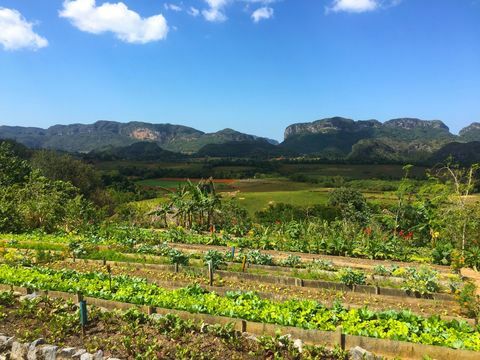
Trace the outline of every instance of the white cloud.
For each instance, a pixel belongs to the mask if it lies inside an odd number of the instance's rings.
[[[27,21],[17,10],[0,7],[0,44],[7,50],[31,49],[36,50],[48,46],[48,40],[37,34],[33,30],[33,24]]]
[[[377,9],[380,5],[378,0],[334,0],[333,3],[327,10],[335,12],[347,12],[358,13],[372,11]]]
[[[254,22],[257,23],[262,20],[266,19],[270,19],[274,14],[274,9],[269,7],[263,7],[259,8],[252,13],[251,17]]]
[[[177,12],[178,12],[182,11],[182,7],[178,5],[170,3],[165,3],[164,6],[166,10],[171,10]]]
[[[202,11],[202,14],[207,21],[214,22],[222,22],[228,19],[224,12],[224,8],[225,8],[229,1],[230,0],[205,0],[205,1],[209,7],[209,8]]]
[[[144,44],[149,42],[158,41],[166,38],[169,29],[166,19],[160,14],[145,18],[143,18],[137,13],[131,10],[123,2],[113,3],[107,3],[97,6],[95,0],[65,0],[63,4],[63,8],[60,12],[60,16],[69,19],[74,26],[83,31],[95,34],[99,34],[107,32],[112,32],[119,39],[128,43],[133,43]]]
[[[193,7],[190,7],[187,11],[189,15],[194,16],[192,17],[197,17],[200,13],[200,12],[197,8]]]

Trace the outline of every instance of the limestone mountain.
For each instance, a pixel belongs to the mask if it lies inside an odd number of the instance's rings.
[[[31,148],[46,148],[74,152],[88,152],[109,147],[125,147],[141,141],[149,141],[155,143],[164,149],[176,152],[193,153],[208,144],[219,144],[234,141],[251,141],[257,139],[257,136],[244,134],[230,129],[226,129],[215,133],[206,133],[187,126],[167,124],[156,124],[141,122],[122,123],[113,121],[98,121],[93,124],[56,125],[46,129],[31,127],[7,126],[0,126],[0,139],[12,139]]]
[[[467,142],[476,141],[480,141],[480,124],[479,122],[475,122],[470,125],[462,129],[459,133],[460,139]]]
[[[291,151],[306,154],[322,154],[331,157],[343,157],[349,154],[354,144],[363,139],[373,138],[377,129],[381,127],[381,123],[375,120],[360,121],[339,117],[325,119],[316,121],[309,123],[301,123],[288,126],[285,131],[285,139],[281,146]]]
[[[427,162],[438,151],[452,142],[462,143],[480,141],[480,123],[473,123],[460,131],[459,135],[453,135],[441,120],[423,120],[415,118],[400,118],[389,120],[383,123],[376,120],[354,120],[342,117],[333,117],[306,123],[295,123],[286,128],[284,141],[280,144],[272,140],[242,133],[228,128],[214,133],[206,133],[190,127],[179,125],[138,122],[123,123],[112,121],[99,121],[93,124],[56,125],[46,129],[32,127],[0,126],[0,139],[12,139],[31,148],[46,148],[72,152],[92,153],[92,155],[108,158],[147,159],[174,159],[177,153],[195,156],[226,157],[259,157],[300,156],[304,155],[325,158],[331,160],[342,160],[365,162]],[[461,145],[453,145],[444,151],[460,149]],[[466,146],[464,150],[470,153],[471,147]]]
[[[363,120],[357,121],[340,117],[335,117],[315,121],[310,123],[304,123],[294,124],[288,127],[285,132],[285,139],[281,146],[293,151],[309,154],[318,154],[323,156],[356,159],[382,159],[392,161],[399,158],[424,158],[446,143],[457,140],[458,136],[451,134],[448,127],[441,120],[422,120],[414,118],[403,118],[393,119],[382,123],[376,120]]]

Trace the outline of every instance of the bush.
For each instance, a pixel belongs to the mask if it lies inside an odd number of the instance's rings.
[[[355,189],[342,187],[332,191],[329,196],[329,205],[339,209],[344,219],[346,219],[363,224],[367,223],[370,217],[370,210],[366,200],[362,193]]]

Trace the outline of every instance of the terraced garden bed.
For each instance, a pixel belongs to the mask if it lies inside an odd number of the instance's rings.
[[[142,359],[149,360],[153,358],[171,359],[265,359],[280,356],[285,359],[302,359],[317,358],[327,360],[344,360],[348,357],[345,352],[328,350],[324,347],[303,345],[301,354],[298,347],[293,346],[293,341],[286,337],[262,337],[257,340],[243,335],[234,329],[232,325],[206,325],[201,321],[183,320],[173,314],[162,317],[150,317],[135,308],[125,311],[106,312],[95,306],[88,306],[88,324],[85,329],[85,335],[80,337],[79,310],[72,301],[44,296],[23,301],[9,292],[0,292],[0,333],[15,336],[16,341],[31,342],[41,338],[48,343],[61,347],[69,347],[84,348],[91,353],[102,350],[105,358],[109,356],[124,359]]]
[[[352,335],[405,341],[417,343],[475,350],[480,350],[480,330],[464,322],[442,320],[436,316],[426,318],[420,317],[409,312],[398,312],[392,311],[376,312],[366,309],[346,309],[340,306],[328,308],[312,300],[291,300],[282,302],[261,298],[252,293],[231,292],[223,296],[205,291],[197,286],[191,286],[183,289],[169,290],[147,282],[139,278],[124,276],[111,276],[103,273],[82,273],[71,270],[57,270],[39,267],[28,268],[0,265],[0,282],[4,284],[24,286],[46,290],[74,292],[80,291],[86,295],[102,299],[120,301],[143,305],[236,318],[265,323],[328,331],[334,331],[338,326],[342,326],[343,332]]]
[[[342,291],[331,289],[310,288],[279,284],[263,283],[256,281],[237,279],[218,276],[214,276],[214,286],[210,287],[208,278],[204,274],[180,268],[180,272],[176,273],[173,266],[153,266],[146,264],[139,264],[115,262],[107,262],[113,274],[131,275],[145,278],[162,286],[174,288],[183,287],[195,283],[201,284],[203,288],[221,293],[234,290],[247,291],[255,291],[262,297],[282,300],[295,298],[316,300],[326,306],[332,306],[336,302],[341,302],[345,307],[358,308],[367,306],[375,310],[385,310],[389,309],[408,310],[420,315],[440,315],[448,320],[452,317],[462,318],[462,310],[457,301],[434,300],[405,297],[401,298],[386,295],[382,296],[358,292]],[[86,271],[107,272],[102,261],[82,260],[73,261],[68,260],[52,263],[47,266],[58,269],[67,268],[85,272]],[[474,323],[474,319],[463,319],[470,322]]]

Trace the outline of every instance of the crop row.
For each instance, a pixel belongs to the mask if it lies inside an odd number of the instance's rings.
[[[399,288],[412,293],[423,295],[447,291],[454,293],[462,288],[461,279],[457,276],[450,275],[448,281],[440,281],[439,273],[425,266],[417,268],[406,268],[395,266],[388,268],[384,266],[375,267],[371,278],[363,271],[346,268],[334,268],[331,262],[319,259],[308,262],[300,262],[298,256],[292,255],[282,261],[284,265],[289,265],[293,267],[271,266],[264,266],[249,268],[248,273],[268,274],[272,273],[310,280],[322,280],[339,282],[348,286],[370,284],[392,288]],[[163,244],[155,247],[155,257],[150,259],[155,264],[173,264],[202,266],[201,258],[204,266],[210,261],[216,269],[220,267],[236,272],[242,271],[242,266],[232,264],[231,260],[238,263],[244,258],[249,264],[274,265],[271,255],[255,250],[239,252],[233,257],[231,252],[222,253],[214,250],[210,250],[204,253],[185,254],[178,250]],[[86,251],[80,244],[75,249],[78,257],[85,259],[98,259],[114,261],[144,261],[140,254],[123,254],[114,250],[92,250]],[[24,257],[13,250],[8,250],[2,253],[4,258],[8,263],[31,264],[32,260]],[[47,262],[56,258],[62,258],[58,252],[54,257],[39,250],[34,254],[35,262]],[[15,248],[23,248],[22,243],[5,244]],[[302,268],[296,267],[301,264]],[[67,256],[64,251],[63,256]]]
[[[166,359],[264,359],[273,349],[280,359],[307,359],[346,360],[350,357],[339,348],[328,350],[322,346],[311,346],[303,344],[301,351],[288,336],[264,336],[253,339],[238,333],[232,324],[207,324],[202,321],[184,320],[173,314],[161,316],[149,316],[134,307],[127,310],[105,311],[93,305],[88,306],[88,325],[84,328],[85,334],[81,337],[77,336],[82,331],[79,321],[79,309],[71,301],[43,296],[30,299],[20,299],[11,292],[0,292],[0,325],[2,331],[15,336],[18,341],[30,343],[41,338],[47,343],[63,346],[84,348],[90,353],[95,353],[100,350],[104,352],[104,358],[110,357],[139,360]]]
[[[79,291],[89,296],[106,299],[207,314],[225,316],[253,321],[305,328],[332,331],[340,325],[347,334],[406,341],[432,345],[439,345],[480,351],[480,330],[464,322],[454,321],[445,321],[436,316],[426,318],[415,315],[410,312],[374,312],[365,308],[348,310],[339,305],[329,308],[310,300],[291,300],[280,302],[261,298],[253,293],[230,292],[223,296],[205,291],[196,284],[183,289],[169,290],[162,288],[143,279],[122,275],[113,277],[103,273],[81,273],[71,270],[57,270],[39,267],[17,267],[6,265],[0,265],[0,283],[49,290],[73,292]]]

